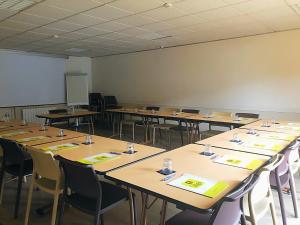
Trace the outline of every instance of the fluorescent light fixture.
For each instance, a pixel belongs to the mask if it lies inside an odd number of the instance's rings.
[[[39,2],[42,0],[0,0],[0,9],[4,10],[13,11],[20,11]]]

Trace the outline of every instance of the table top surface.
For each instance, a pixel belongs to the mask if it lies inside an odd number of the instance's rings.
[[[40,127],[22,127],[22,129],[11,130],[3,131],[0,132],[0,136],[2,136],[7,139],[15,141],[21,144],[31,146],[48,143],[57,141],[70,139],[85,136],[86,134],[69,130],[64,130],[64,136],[60,137],[58,136],[59,132],[60,129],[53,127],[47,127],[47,130],[43,131]],[[21,133],[17,134],[19,133],[17,132],[23,132]]]
[[[256,135],[249,134],[249,130],[245,129],[241,129],[237,128],[206,139],[196,142],[198,144],[205,145],[209,144],[212,146],[240,151],[270,156],[274,156],[286,148],[292,142],[298,137],[296,136],[278,132],[260,131],[256,130]],[[232,141],[236,134],[242,142],[238,143]],[[275,146],[277,146],[276,149],[271,149]],[[260,146],[264,144],[266,146]]]
[[[26,123],[25,126],[21,120],[12,120],[10,121],[0,121],[0,132],[10,130],[21,129],[25,128],[38,127],[41,125],[37,123]]]
[[[91,116],[99,114],[99,112],[89,111],[76,111],[74,112],[61,113],[45,114],[37,115],[35,116],[39,118],[54,119],[73,118],[80,117]]]
[[[119,158],[108,161],[95,164],[93,166],[96,171],[101,174],[105,174],[107,172],[115,169],[138,161],[155,155],[163,152],[166,150],[157,148],[139,144],[134,144],[134,148],[137,152],[133,154],[128,154],[124,153],[127,149],[128,142],[99,136],[92,136],[93,144],[89,145],[84,144],[85,140],[85,137],[83,137],[67,140],[59,141],[51,143],[40,145],[33,146],[36,149],[40,149],[57,145],[69,143],[74,143],[80,147],[72,149],[67,149],[53,152],[54,154],[59,155],[73,161],[76,161],[99,154],[104,153],[108,153],[112,152],[121,154],[117,157]]]
[[[139,109],[127,108],[122,108],[118,109],[110,109],[105,111],[120,113],[137,115],[144,116],[158,117],[176,119],[178,120],[183,119],[196,121],[205,122],[212,122],[221,123],[243,125],[247,124],[252,123],[259,120],[260,119],[250,118],[245,118],[239,117],[238,119],[234,119],[229,116],[210,115],[210,116],[199,113],[198,114],[190,113],[179,112],[161,111],[156,111]]]
[[[219,200],[236,187],[244,180],[251,175],[255,171],[246,169],[225,165],[213,162],[213,160],[206,156],[198,154],[203,151],[205,147],[201,145],[191,144],[174,150],[166,152],[145,160],[111,172],[107,173],[108,178],[122,183],[131,187],[151,194],[157,197],[160,197],[174,203],[189,207],[194,210],[205,210],[214,206]],[[167,182],[161,180],[166,176],[156,172],[163,168],[163,160],[167,158],[171,159],[173,163],[173,168],[176,172],[175,178],[180,177],[182,174],[187,173],[209,179],[228,182],[229,186],[226,190],[216,197],[211,198],[191,192],[168,185]],[[211,148],[218,155],[227,155],[245,157],[252,159],[257,159],[266,162],[270,159],[270,157],[217,148]]]
[[[269,120],[262,120],[246,125],[240,128],[249,129],[251,129],[267,131],[276,132],[288,133],[289,134],[296,135],[300,136],[300,122],[286,121],[283,120],[275,121],[275,123]],[[268,126],[263,126],[266,125]],[[267,125],[266,123],[267,121]]]

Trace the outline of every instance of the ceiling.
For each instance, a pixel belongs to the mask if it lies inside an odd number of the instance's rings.
[[[42,0],[30,7],[18,12],[0,9],[0,49],[10,49],[31,52],[46,53],[70,56],[83,56],[94,57],[125,53],[174,46],[260,34],[300,28],[300,0],[45,0]],[[2,2],[15,0],[0,0]],[[171,4],[164,7],[166,2]]]

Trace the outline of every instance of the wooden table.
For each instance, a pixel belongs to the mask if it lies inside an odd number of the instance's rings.
[[[35,127],[39,127],[40,125],[41,124],[33,123],[26,123],[26,125],[25,126],[21,120],[13,120],[6,122],[7,121],[3,122],[5,121],[0,121],[0,132],[8,130],[13,130],[27,128]]]
[[[101,113],[97,112],[91,111],[74,111],[76,112],[65,113],[49,114],[35,115],[37,116],[35,117],[47,119],[45,120],[45,124],[47,124],[51,125],[53,121],[71,119],[76,118],[74,119],[84,118],[88,118],[89,122],[89,125],[91,125],[92,133],[93,135],[94,133],[94,128],[93,121],[93,117]]]
[[[264,131],[255,131],[259,136],[251,134],[248,134],[249,130],[245,129],[241,129],[237,128],[206,139],[196,142],[197,144],[204,145],[208,144],[217,147],[252,153],[270,156],[274,156],[283,150],[290,145],[290,143],[297,139],[297,136],[288,135],[284,133]],[[252,146],[256,143],[258,144],[262,143],[274,145],[278,146],[277,150],[266,149]],[[237,143],[231,141],[233,138],[236,134],[243,143]],[[283,140],[285,136],[289,137],[285,140]],[[278,141],[273,136],[277,136]]]
[[[191,144],[156,156],[120,169],[107,173],[107,178],[125,185],[164,200],[185,208],[197,211],[207,210],[215,206],[221,198],[231,191],[254,172],[253,170],[244,169],[215,163],[209,157],[198,154],[204,150],[204,146],[193,144]],[[217,197],[211,198],[170,186],[162,180],[165,176],[157,172],[159,170],[163,168],[163,160],[167,158],[172,159],[173,163],[173,169],[176,170],[176,177],[180,176],[184,173],[188,173],[210,179],[215,180],[222,180],[228,183],[229,187]],[[223,155],[227,154],[254,159],[259,159],[266,163],[271,157],[234,151],[218,148],[212,148],[213,152],[219,155]],[[142,213],[142,219],[141,224],[145,224],[146,216],[145,204],[147,204],[147,197],[144,197]],[[164,218],[160,219],[163,225]]]
[[[69,149],[58,151],[53,152],[54,154],[63,156],[68,159],[73,161],[77,161],[82,159],[86,157],[93,156],[102,153],[107,153],[114,152],[121,153],[118,159],[113,160],[93,165],[96,172],[100,174],[104,174],[110,171],[127,165],[161,153],[166,150],[153,147],[138,144],[134,144],[134,147],[137,152],[133,154],[126,154],[122,152],[127,151],[127,146],[128,142],[103,137],[99,136],[92,136],[92,140],[94,143],[90,145],[84,145],[85,137],[81,137],[68,140],[59,141],[51,143],[40,145],[33,146],[36,149],[41,149],[46,147],[68,143],[74,143],[79,145],[79,147],[74,149]]]
[[[79,137],[86,136],[86,134],[69,130],[64,130],[64,136],[59,138],[58,134],[60,129],[52,127],[48,127],[46,131],[42,131],[40,127],[32,127],[30,128],[13,130],[3,131],[0,132],[0,137],[2,134],[4,138],[18,142],[23,145],[31,146],[48,143],[62,140],[66,140]],[[9,134],[16,131],[27,132],[23,134],[14,135],[5,137],[5,134]],[[26,140],[26,138],[35,138],[37,137],[41,137],[41,139],[31,140]]]
[[[300,136],[300,122],[294,122],[281,120],[277,121],[275,121],[275,124],[273,123],[269,120],[261,120],[255,122],[241,127],[241,128],[246,129],[251,129],[267,131],[278,132],[286,133],[294,135]],[[267,127],[262,125],[266,123],[267,122],[269,126]]]

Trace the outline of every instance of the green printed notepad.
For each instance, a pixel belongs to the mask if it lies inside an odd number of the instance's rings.
[[[103,163],[108,161],[113,160],[120,158],[121,157],[115,154],[107,153],[102,153],[100,154],[84,158],[78,161],[85,164],[94,164]]]
[[[235,156],[225,155],[213,161],[216,163],[218,163],[233,166],[241,168],[249,169],[250,170],[254,170],[261,166],[263,163],[263,161],[261,160],[255,159],[251,159]]]
[[[36,141],[40,140],[49,139],[49,137],[45,136],[35,136],[31,137],[23,138],[16,140],[16,141],[20,143],[23,143],[32,141]]]
[[[265,138],[270,139],[277,140],[292,141],[296,139],[296,136],[286,134],[276,133],[263,133],[265,134],[260,134],[259,137],[261,138]]]
[[[25,134],[29,133],[29,131],[25,131],[17,130],[18,131],[13,131],[6,133],[1,134],[0,137],[9,137],[19,135]]]
[[[229,187],[229,184],[223,181],[217,181],[211,180],[197,176],[196,176],[189,174],[183,174],[183,175],[176,179],[169,182],[168,185],[170,185],[178,188],[196,193],[202,195],[212,198],[216,197]]]
[[[51,146],[46,147],[42,148],[42,150],[47,151],[54,151],[67,150],[77,148],[79,148],[79,144],[71,143],[66,143],[64,144],[63,144]]]

